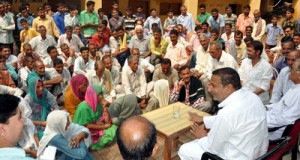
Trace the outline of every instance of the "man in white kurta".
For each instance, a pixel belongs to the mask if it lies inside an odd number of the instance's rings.
[[[248,58],[244,59],[238,71],[239,71],[240,76],[243,83],[243,87],[244,87],[250,91],[258,95],[264,104],[268,104],[269,102],[269,92],[270,82],[273,76],[272,69],[271,65],[265,60],[261,58],[261,54],[263,49],[263,44],[258,41],[254,41],[249,44],[247,51]]]
[[[290,71],[296,59],[296,58],[300,56],[300,50],[295,50],[293,51],[288,53],[286,59],[288,66],[288,67],[283,68],[279,74],[275,82],[273,89],[271,98],[270,103],[276,103],[280,101],[280,100],[287,91],[294,86],[294,82],[289,79],[289,77]]]
[[[293,65],[290,72],[289,79],[295,83],[294,87],[288,90],[287,92],[281,99],[278,103],[275,103],[267,106],[268,110],[267,113],[267,117],[268,127],[270,128],[274,128],[279,127],[279,129],[269,133],[269,139],[271,140],[276,139],[282,137],[282,135],[287,125],[294,124],[295,121],[300,118],[300,86],[300,70],[299,72],[300,64],[300,59],[299,57]]]
[[[206,134],[202,134],[201,138],[182,145],[179,150],[178,154],[182,160],[199,160],[204,152],[208,152],[215,154],[224,159],[237,159],[239,160],[254,159],[266,153],[268,145],[268,134],[265,108],[259,98],[254,94],[245,89],[241,89],[240,79],[238,73],[231,68],[224,68],[214,71],[209,85],[209,89],[214,99],[222,102],[218,105],[221,109],[216,116],[201,117],[195,113],[189,113],[191,120],[197,123],[203,122],[206,128],[211,130]],[[221,78],[223,79],[223,83],[228,82],[230,83],[223,86]],[[234,83],[230,82],[228,81],[233,79]]]
[[[229,54],[224,51],[222,51],[222,47],[221,43],[214,41],[210,43],[209,49],[210,55],[208,59],[207,66],[206,75],[208,79],[210,79],[214,70],[226,67],[228,67],[232,68],[236,70],[238,69],[238,66],[236,61],[233,57],[233,56]]]

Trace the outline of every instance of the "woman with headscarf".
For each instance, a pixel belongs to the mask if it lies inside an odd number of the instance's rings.
[[[47,116],[51,111],[59,109],[59,107],[56,102],[55,97],[48,91],[44,88],[44,85],[42,79],[41,81],[39,77],[32,77],[28,82],[28,89],[29,93],[24,98],[28,103],[32,110],[32,115],[31,113],[30,118],[35,126],[36,126],[36,130],[38,135],[39,140],[41,138],[43,134],[44,128],[46,125],[46,120]],[[38,142],[37,135],[35,135],[36,139]]]
[[[140,108],[138,106],[137,98],[136,96],[131,94],[128,94],[118,98],[109,106],[108,110],[110,114],[112,117],[112,123],[118,125],[126,119],[132,116],[142,114],[142,112]]]
[[[88,80],[84,75],[80,74],[77,74],[79,75],[75,75],[70,81],[70,84],[67,86],[65,94],[64,103],[64,107],[70,114],[72,120],[76,110],[76,109],[79,104],[79,103],[83,101],[85,96],[85,93],[89,84]]]
[[[167,106],[169,103],[169,95],[170,91],[169,88],[169,84],[167,80],[162,79],[155,82],[154,87],[153,96],[149,99],[148,104],[146,110],[146,112],[149,112],[153,110],[157,109],[161,107]]]
[[[43,155],[45,150],[47,146],[52,146],[57,149],[55,159],[63,160],[70,159],[78,159],[91,160],[93,159],[91,155],[88,150],[87,146],[89,145],[89,133],[88,129],[82,126],[72,123],[69,117],[69,113],[61,110],[57,110],[50,113],[47,119],[47,125],[45,130],[44,135],[40,142],[37,155],[38,158],[42,159],[46,156],[51,156],[49,155]]]
[[[104,147],[106,144],[111,142],[115,140],[115,134],[117,129],[117,125],[111,125],[111,118],[108,112],[107,105],[103,100],[103,92],[102,88],[98,85],[93,84],[95,85],[90,85],[87,89],[85,97],[85,101],[81,102],[78,106],[75,113],[73,120],[73,122],[86,127],[90,130],[92,141],[92,145],[91,143],[90,148],[93,150],[98,150]]]

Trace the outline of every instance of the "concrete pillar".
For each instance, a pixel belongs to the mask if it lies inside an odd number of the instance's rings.
[[[293,4],[292,5],[295,10],[294,17],[296,19],[300,18],[300,0],[293,0]]]
[[[182,3],[182,4],[186,6],[188,11],[187,12],[192,14],[193,16],[193,18],[195,21],[198,14],[198,9],[199,7],[198,0],[183,0]]]
[[[260,10],[261,0],[250,0],[249,3],[249,4],[251,8],[250,14],[253,14],[254,10],[258,9],[259,10]]]

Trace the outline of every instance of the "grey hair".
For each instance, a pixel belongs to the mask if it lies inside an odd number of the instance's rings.
[[[130,55],[128,58],[128,65],[131,61],[136,60],[140,60],[138,59],[140,58],[135,55]]]
[[[205,33],[201,33],[199,36],[199,41],[201,38],[205,38],[206,40],[209,39],[207,34]]]
[[[97,70],[98,69],[100,65],[104,67],[105,69],[105,67],[104,63],[100,60],[97,60],[94,65],[94,69]]]
[[[137,29],[143,30],[143,26],[139,25],[136,25],[135,28],[135,30],[139,30]]]
[[[211,46],[215,46],[217,50],[218,49],[222,49],[222,44],[220,42],[214,41],[212,43],[211,41],[209,45]]]

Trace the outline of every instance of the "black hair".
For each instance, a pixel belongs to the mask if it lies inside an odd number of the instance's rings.
[[[205,4],[201,4],[200,3],[199,8],[204,8],[205,10],[206,6]]]
[[[9,118],[17,114],[17,108],[20,102],[20,98],[17,97],[12,95],[6,94],[0,94],[0,103],[1,101],[0,110],[0,123],[4,124],[8,124],[9,122]]]
[[[245,43],[254,41],[253,37],[249,36],[247,36],[243,39]]]
[[[27,10],[27,7],[24,5],[22,5],[19,7],[19,11],[22,12],[23,10]]]
[[[154,27],[158,27],[158,24],[156,23],[152,23],[151,28]]]
[[[234,36],[238,35],[242,35],[243,38],[243,32],[242,32],[239,30],[237,30],[234,35]]]
[[[199,25],[198,25],[194,28],[195,32],[199,30],[202,30],[202,27]]]
[[[232,28],[232,23],[226,23],[225,26],[230,26],[228,27]]]
[[[72,26],[66,26],[65,29],[65,31],[70,30],[71,30],[72,32],[73,28]]]
[[[219,34],[219,30],[218,30],[214,28],[215,29],[212,29],[211,28],[210,33],[216,33],[218,35]]]
[[[98,15],[100,12],[104,12],[105,11],[101,8],[98,9]]]
[[[201,25],[201,26],[204,25],[208,26],[209,28],[209,24],[207,22],[203,22]]]
[[[161,64],[167,64],[171,65],[171,60],[168,58],[164,58],[161,60]]]
[[[285,30],[289,28],[292,30],[293,30],[293,27],[289,25],[288,25],[284,27],[283,26],[283,30]]]
[[[11,48],[7,45],[1,45],[0,47],[0,51],[3,51],[4,48],[9,48],[9,49]]]
[[[242,8],[246,9],[250,9],[250,5],[246,5]]]
[[[173,29],[173,30],[170,31],[170,35],[172,34],[176,34],[174,35],[178,36],[178,31]]]
[[[213,12],[219,12],[217,8],[214,8],[210,11]]]
[[[294,14],[295,11],[294,10],[292,7],[289,7],[285,10],[287,11],[293,14]]]
[[[151,32],[156,33],[161,33],[161,29],[160,28],[156,28]]]
[[[47,49],[47,51],[48,55],[51,51],[52,50],[57,48],[54,46],[49,46]]]
[[[89,51],[89,48],[87,47],[81,47],[80,50],[80,52],[87,51],[85,50]]]
[[[211,73],[213,74],[211,75],[215,75],[220,76],[221,82],[221,83],[223,86],[223,87],[228,85],[231,84],[235,90],[239,90],[241,88],[241,84],[239,75],[236,70],[233,69],[228,67],[224,67],[226,68],[217,69]]]
[[[90,1],[87,2],[86,5],[88,7],[92,5],[95,5],[95,2],[90,0]]]
[[[20,20],[20,24],[29,22],[24,18]]]
[[[101,24],[103,24],[107,26],[108,22],[107,20],[102,20]]]
[[[57,58],[53,60],[53,65],[54,67],[59,64],[63,64],[63,61],[59,58]]]

